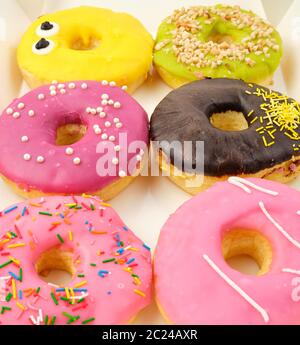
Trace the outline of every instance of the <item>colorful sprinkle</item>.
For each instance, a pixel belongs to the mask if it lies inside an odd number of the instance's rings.
[[[52,299],[56,306],[57,304],[58,306],[58,301],[54,293],[52,291],[51,294]]]
[[[60,241],[63,245],[64,241],[60,234],[57,234],[57,237],[59,241]]]
[[[96,319],[92,317],[93,318],[90,318],[86,320],[85,320],[81,323],[84,325],[94,321]]]

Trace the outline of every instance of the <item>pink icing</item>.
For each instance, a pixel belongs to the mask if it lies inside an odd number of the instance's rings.
[[[236,325],[285,324],[299,324],[300,304],[300,235],[299,231],[300,221],[300,193],[286,186],[264,180],[241,180],[234,178],[227,182],[219,183],[209,190],[193,198],[175,212],[163,227],[156,251],[154,268],[157,299],[168,317],[174,324],[232,324]],[[224,232],[235,227],[258,230],[270,241],[273,251],[273,259],[270,272],[262,276],[248,276],[230,268],[224,260],[221,250],[221,239]],[[262,190],[248,186],[249,182],[268,190]]]
[[[128,146],[135,141],[140,141],[145,148],[148,144],[148,118],[144,110],[133,98],[120,88],[106,82],[84,81],[78,81],[69,83],[48,85],[35,89],[19,99],[14,100],[4,111],[0,119],[0,173],[26,190],[36,189],[46,193],[69,193],[78,194],[98,191],[116,180],[129,174],[127,162],[134,161],[138,167],[141,157],[141,150],[131,153],[127,151]],[[80,122],[87,125],[87,134],[78,142],[69,146],[57,146],[55,142],[57,126],[72,122]],[[96,152],[98,143],[106,144],[111,143],[116,147],[120,146],[120,150],[113,151],[110,155],[108,164],[116,171],[112,176],[99,176],[96,170],[97,161],[106,154]],[[119,143],[119,134],[127,134],[127,144]],[[120,155],[125,158],[121,165]]]
[[[81,324],[88,319],[90,324],[119,324],[127,322],[151,302],[151,282],[152,276],[150,248],[144,244],[127,228],[113,209],[96,198],[90,197],[46,197],[48,198],[25,202],[9,208],[1,212],[0,254],[0,324],[45,324],[46,314],[50,323],[56,315],[55,324],[66,324],[70,319],[64,313],[80,318],[76,319],[72,324]],[[72,252],[77,273],[67,287],[74,288],[79,284],[85,282],[81,287],[84,291],[75,291],[76,303],[72,304],[61,299],[67,296],[66,290],[59,292],[39,277],[35,270],[34,264],[42,253],[54,247]],[[17,298],[6,302],[6,297],[13,292],[12,279],[16,282]],[[13,262],[1,268],[1,266],[12,259],[21,261],[19,266]],[[50,294],[53,290],[59,305],[56,305]],[[82,302],[77,303],[82,293],[86,296]],[[20,266],[23,270],[23,279],[19,282],[20,274]],[[40,212],[52,213],[52,216],[40,214]],[[12,248],[16,244],[22,244],[22,247]],[[105,264],[106,259],[115,259]],[[6,306],[12,310],[5,310]],[[14,234],[7,235],[8,231]],[[64,243],[59,239],[59,234]],[[22,306],[26,308],[23,312]]]

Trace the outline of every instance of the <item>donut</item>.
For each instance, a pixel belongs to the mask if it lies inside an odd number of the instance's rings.
[[[279,65],[282,55],[282,41],[278,32],[269,24],[252,12],[244,10],[237,6],[215,5],[217,6],[199,6],[175,10],[173,14],[164,20],[158,30],[154,54],[154,62],[159,74],[166,83],[172,87],[176,88],[192,81],[206,78],[204,77],[241,79],[247,82],[269,85],[272,81],[273,75]]]
[[[115,196],[130,183],[142,168],[142,162],[149,140],[149,126],[147,114],[133,98],[120,88],[106,82],[88,81],[75,81],[68,83],[59,83],[42,86],[13,101],[4,111],[0,119],[0,174],[8,184],[14,188],[18,194],[26,198],[33,198],[49,194],[62,195],[89,193],[100,196],[105,201]]]
[[[1,212],[0,255],[0,325],[49,325],[122,324],[128,322],[151,301],[151,289],[152,272],[150,248],[133,234],[111,207],[96,197],[86,195],[82,196],[52,196],[35,199],[11,206]],[[60,285],[45,282],[45,276],[52,270],[67,271],[72,277],[68,284]]]
[[[155,154],[162,170],[166,171],[171,180],[187,192],[194,195],[208,188],[218,181],[226,180],[231,176],[265,178],[284,183],[290,182],[299,175],[300,167],[299,151],[300,147],[300,130],[299,126],[300,106],[295,100],[277,92],[258,85],[232,79],[219,78],[196,81],[185,85],[171,92],[156,108],[151,119],[151,138],[156,147]],[[172,151],[172,143],[180,143],[180,148]],[[201,150],[201,142],[205,146]]]
[[[76,80],[93,80],[100,81],[104,80],[113,81],[120,86],[127,85],[130,93],[140,86],[146,79],[152,62],[153,39],[140,22],[129,14],[123,13],[116,13],[110,10],[94,7],[82,6],[39,17],[28,29],[22,38],[17,51],[18,64],[28,85],[32,88],[51,83],[54,79],[60,82]]]
[[[206,192],[191,199],[175,212],[163,226],[155,253],[154,264],[155,294],[162,313],[169,322],[176,324],[203,324],[218,325],[222,324],[239,325],[299,325],[300,306],[299,301],[299,261],[300,257],[299,216],[299,192],[281,184],[266,180],[232,177],[227,181],[218,183]],[[253,256],[260,268],[257,276],[247,275],[233,269],[227,263],[228,258],[243,255]]]

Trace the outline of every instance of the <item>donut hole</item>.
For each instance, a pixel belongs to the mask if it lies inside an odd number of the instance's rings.
[[[230,44],[232,44],[234,41],[233,37],[227,34],[224,34],[215,28],[214,28],[209,35],[207,40],[219,44],[221,47],[222,49],[222,43],[226,43],[223,45],[223,49],[228,49]]]
[[[56,145],[61,146],[66,146],[71,145],[81,140],[85,135],[87,131],[87,125],[86,125],[79,119],[72,119],[74,120],[66,121],[58,126],[56,130]]]
[[[267,274],[269,272],[272,261],[272,248],[270,243],[259,231],[237,228],[226,232],[222,240],[222,252],[225,260],[229,266],[235,270],[247,275],[255,275],[259,276]]]
[[[91,36],[86,37],[80,36],[75,36],[71,41],[70,45],[70,49],[75,50],[84,51],[93,50],[100,46],[100,41],[98,38]]]
[[[248,129],[249,127],[248,123],[243,113],[238,111],[228,110],[229,111],[218,113],[214,113],[210,118],[210,122],[212,126],[223,131],[242,131]]]
[[[73,261],[73,256],[72,252],[68,251],[64,251],[58,248],[53,248],[41,254],[35,264],[35,269],[40,278],[48,283],[51,283],[57,285],[68,285],[71,281],[76,272],[76,270]]]

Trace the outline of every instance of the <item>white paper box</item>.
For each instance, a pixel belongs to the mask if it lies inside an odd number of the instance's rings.
[[[208,5],[220,3],[220,0],[215,1],[191,0],[89,0],[58,0],[23,0],[15,1],[0,0],[0,79],[2,83],[2,89],[6,91],[0,93],[0,107],[2,108],[18,95],[21,89],[19,73],[17,72],[15,60],[15,50],[17,41],[28,24],[29,18],[26,13],[31,17],[65,8],[81,5],[94,5],[128,12],[139,18],[151,33],[155,36],[157,28],[161,21],[176,8],[198,4]],[[159,177],[147,178],[139,177],[131,186],[111,202],[112,206],[117,210],[127,225],[133,229],[146,243],[155,248],[160,229],[170,215],[185,201],[191,197],[176,187],[167,178]],[[155,107],[159,102],[170,90],[158,77],[153,77],[133,95],[144,107],[150,116]],[[300,76],[300,64],[294,63],[292,72],[295,81],[286,76],[288,87],[287,91],[280,69],[276,73],[274,89],[284,92],[291,92],[293,96],[300,98],[300,93],[296,89],[296,83]],[[293,46],[295,57],[299,61],[297,53],[289,34],[296,11],[300,12],[300,1],[295,1],[291,10],[280,28],[285,40],[285,47]],[[150,324],[158,324],[163,322],[156,307],[153,305],[141,314],[135,323]],[[237,1],[221,1],[222,3],[235,4],[252,10],[263,17],[265,17],[264,9],[261,1],[257,0],[248,1],[244,0]],[[16,196],[0,181],[0,210],[21,199]],[[29,89],[23,87],[22,92]],[[298,182],[293,186],[300,186]],[[266,8],[270,9],[266,3]],[[274,17],[278,21],[278,16]]]

